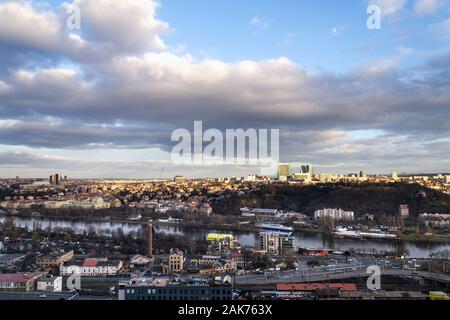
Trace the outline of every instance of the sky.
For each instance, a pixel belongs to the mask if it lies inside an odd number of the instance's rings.
[[[329,0],[317,1],[295,0],[192,0],[126,0],[22,1],[0,0],[0,177],[46,177],[55,172],[78,178],[136,178],[169,177],[180,174],[190,177],[215,177],[258,173],[258,168],[246,166],[175,165],[171,160],[170,153],[175,144],[171,140],[171,133],[180,127],[193,131],[193,121],[203,121],[204,128],[231,129],[280,129],[280,160],[284,162],[313,163],[316,172],[339,173],[359,172],[376,173],[403,172],[407,173],[450,172],[450,0]],[[372,30],[367,27],[369,5],[376,5],[381,14],[381,29]],[[67,23],[72,17],[68,11],[80,8],[80,28],[68,28]]]

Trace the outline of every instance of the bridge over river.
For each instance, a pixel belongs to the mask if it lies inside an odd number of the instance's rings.
[[[341,280],[360,278],[366,278],[370,276],[365,267],[356,267],[352,268],[346,268],[338,270],[321,270],[291,271],[278,272],[268,276],[266,275],[248,275],[235,278],[235,286],[239,287],[241,285],[275,285],[278,283],[304,283],[323,282]],[[450,284],[450,274],[443,274],[419,271],[398,269],[382,269],[381,276],[394,276],[421,279],[442,283],[446,285]]]

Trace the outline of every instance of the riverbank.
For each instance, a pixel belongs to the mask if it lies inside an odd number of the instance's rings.
[[[212,223],[190,222],[183,221],[179,222],[162,221],[142,220],[116,219],[108,219],[79,216],[66,216],[59,218],[52,215],[42,215],[35,216],[20,214],[14,215],[3,215],[3,217],[30,219],[34,219],[38,220],[43,219],[58,221],[62,220],[66,221],[92,223],[109,223],[135,225],[146,225],[151,224],[157,227],[176,227],[195,230],[196,229],[204,229],[222,232],[233,232],[256,233],[260,230],[252,224],[238,225],[229,225],[225,224],[219,225]],[[450,244],[450,236],[438,235],[429,236],[421,235],[401,235],[398,239],[394,240],[386,239],[380,239],[380,241],[402,241],[427,244]],[[325,236],[330,239],[339,239],[322,228],[309,228],[297,226],[294,225],[295,232],[299,233]],[[358,240],[352,239],[356,243],[364,240]]]
[[[141,220],[119,219],[86,218],[85,216],[56,217],[52,215],[40,215],[36,216],[28,215],[18,214],[16,215],[5,215],[3,217],[29,219],[34,219],[38,220],[43,219],[58,221],[59,220],[76,222],[95,223],[114,223],[118,224],[141,225],[146,225],[151,224],[155,226],[180,227],[190,229],[206,229],[226,231],[245,232],[256,232],[259,230],[252,225],[220,225],[219,228],[217,224],[211,223],[187,222],[154,221],[156,220]]]
[[[429,236],[425,235],[416,235],[411,234],[407,235],[401,235],[399,239],[403,241],[417,242],[430,243],[438,243],[436,244],[443,243],[450,243],[450,236],[440,235],[433,235]]]

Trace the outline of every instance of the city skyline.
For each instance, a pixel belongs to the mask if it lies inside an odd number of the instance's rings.
[[[179,174],[194,178],[244,175],[258,173],[258,166],[177,166],[170,161],[171,133],[178,128],[192,128],[194,121],[202,120],[206,128],[229,129],[280,129],[280,162],[312,163],[317,172],[336,173],[366,172],[371,174],[408,173],[444,173],[450,171],[450,126],[448,119],[450,108],[450,9],[448,0],[359,0],[330,2],[327,6],[306,1],[287,1],[282,5],[274,1],[248,1],[238,4],[228,1],[197,1],[190,3],[173,0],[132,0],[119,3],[113,0],[37,1],[19,1],[3,0],[0,6],[0,178],[26,177],[42,179],[57,171],[75,178],[131,178],[172,177]],[[369,16],[366,11],[369,4],[379,5],[382,15],[381,30],[368,30],[366,23]],[[72,30],[66,27],[67,9],[77,5],[81,11],[80,29]]]

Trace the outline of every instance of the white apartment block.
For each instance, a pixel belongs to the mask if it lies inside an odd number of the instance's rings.
[[[37,291],[56,292],[61,292],[62,290],[62,277],[60,276],[58,277],[43,277],[38,280],[37,285]]]
[[[92,277],[95,276],[104,276],[115,275],[119,272],[122,267],[122,261],[115,262],[111,261],[105,261],[87,260],[82,263],[74,263],[68,262],[60,267],[60,274],[64,276],[75,274],[82,276]]]
[[[341,209],[322,209],[324,210],[319,210],[315,211],[314,216],[315,219],[318,220],[322,219],[329,218],[329,217],[335,220],[354,220],[354,212],[352,211],[345,211]]]

